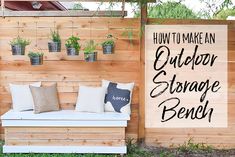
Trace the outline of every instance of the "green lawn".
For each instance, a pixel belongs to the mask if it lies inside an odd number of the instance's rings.
[[[235,157],[235,149],[226,150],[220,149],[215,149],[212,147],[208,145],[201,143],[194,143],[190,140],[181,145],[180,145],[176,148],[153,147],[149,147],[143,146],[145,147],[140,147],[136,144],[131,141],[127,141],[127,147],[128,153],[124,156],[127,157],[229,157],[233,156]],[[3,154],[2,152],[2,148],[3,142],[0,141],[0,157],[120,157],[120,155],[110,155],[90,154]]]

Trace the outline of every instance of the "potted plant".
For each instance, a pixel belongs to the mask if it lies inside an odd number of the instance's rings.
[[[38,52],[29,52],[28,55],[30,59],[31,65],[42,65],[43,63],[43,55],[45,54]]]
[[[10,43],[12,51],[12,55],[24,55],[25,53],[25,47],[30,44],[30,41],[22,38],[19,36],[18,37],[13,39]]]
[[[97,44],[95,44],[94,40],[91,40],[87,42],[84,49],[84,57],[85,61],[89,62],[93,62],[97,60],[97,52],[95,52]]]
[[[114,52],[114,42],[113,35],[112,34],[108,34],[107,37],[107,39],[102,43],[103,53],[104,54],[113,54]]]
[[[52,42],[48,42],[48,46],[49,52],[60,52],[61,50],[61,39],[58,31],[51,31],[51,38]]]
[[[81,47],[79,43],[78,44],[78,40],[80,40],[80,38],[72,35],[71,37],[66,40],[66,44],[65,45],[67,49],[67,55],[79,55],[79,51]]]

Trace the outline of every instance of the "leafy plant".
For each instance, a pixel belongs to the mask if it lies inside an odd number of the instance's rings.
[[[114,41],[113,36],[112,34],[109,34],[105,37],[107,38],[102,44],[102,46],[111,45],[115,46],[114,45]]]
[[[44,53],[38,52],[34,52],[30,51],[28,54],[28,57],[31,58],[36,57],[40,57],[44,55]]]
[[[192,152],[190,153],[194,152],[198,152],[202,151],[206,152],[210,152],[212,151],[212,147],[203,143],[193,143],[193,139],[191,137],[189,140],[182,145],[179,146],[178,149],[179,152]]]
[[[61,41],[61,40],[58,30],[56,31],[52,31],[51,29],[51,39],[53,42],[57,42],[60,43]]]
[[[81,47],[79,43],[77,42],[81,39],[80,38],[72,35],[72,36],[67,39],[65,45],[67,48],[74,48],[78,51],[79,51]]]
[[[88,9],[83,6],[82,3],[78,2],[74,4],[72,10],[84,10],[88,11]]]
[[[153,155],[153,153],[148,151],[144,149],[139,146],[138,145],[134,140],[135,139],[130,139],[130,138],[126,140],[127,150],[127,157],[152,157]]]
[[[216,14],[213,18],[216,19],[225,20],[229,17],[227,16],[235,16],[235,8],[233,9],[228,9],[222,10]]]
[[[174,154],[170,152],[162,151],[161,153],[160,151],[159,157],[174,157],[175,155]]]
[[[30,41],[26,39],[24,39],[19,36],[18,37],[13,39],[10,43],[10,45],[17,45],[26,46],[30,44]]]
[[[208,19],[218,19],[217,14],[219,14],[221,11],[229,9],[233,9],[234,11],[234,4],[233,0],[225,0],[221,1],[213,0],[199,0],[200,2],[204,7],[201,9],[200,10],[199,14],[201,14],[200,16],[205,19],[205,18]]]
[[[96,50],[97,44],[93,41],[95,40],[89,40],[86,44],[84,49],[84,53],[87,54],[94,52]]]
[[[126,28],[126,29],[122,34],[122,36],[127,37],[128,37],[130,44],[133,45],[133,39],[134,37],[133,28]]]

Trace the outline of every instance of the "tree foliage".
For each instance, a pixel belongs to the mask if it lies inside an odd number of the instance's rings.
[[[234,2],[233,4],[232,0],[222,0],[224,1],[218,0],[200,0],[201,3],[204,4],[205,7],[202,9],[201,10],[199,14],[200,14],[201,18],[212,19],[217,17],[217,14],[224,14],[225,12],[228,13],[233,13],[230,11],[232,10],[228,11],[225,10],[230,9],[234,8]],[[221,12],[223,13],[220,13]]]
[[[173,2],[169,1],[164,3],[158,4],[151,6],[148,7],[148,17],[151,18],[166,18],[183,19],[194,19],[198,18],[197,14],[192,11],[192,10],[188,8],[183,4],[179,2]],[[135,17],[139,17],[140,15],[139,11],[138,13],[135,14]]]
[[[73,10],[83,10],[84,8],[81,3],[75,3],[73,7]]]
[[[235,9],[224,9],[226,10],[222,10],[213,17],[215,19],[226,20],[228,16],[235,16]]]
[[[148,6],[148,17],[153,18],[164,18],[185,19],[195,19],[199,18],[206,19],[225,19],[229,16],[234,16],[234,11],[235,7],[234,0],[199,0],[198,3],[200,3],[203,8],[201,8],[201,10],[197,12],[193,12],[193,10],[184,5],[185,0],[156,0],[156,3],[149,3]],[[146,3],[150,0],[129,0],[130,3],[134,9],[132,11],[136,12],[135,13],[134,17],[140,17],[140,11],[141,5],[146,5]],[[72,8],[75,10],[88,10],[83,7],[81,3],[75,3],[74,7]],[[114,7],[117,3],[117,1],[113,0],[109,0],[109,5],[108,9],[112,11]],[[97,9],[97,13],[100,9],[100,7],[105,3],[101,1]]]

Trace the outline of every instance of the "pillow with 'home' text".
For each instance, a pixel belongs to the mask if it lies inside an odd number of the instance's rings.
[[[108,112],[114,112],[125,113],[130,115],[131,113],[131,106],[132,92],[134,85],[134,83],[117,83],[105,80],[102,80],[102,86],[106,88],[107,88],[106,94],[105,97],[105,111]]]

